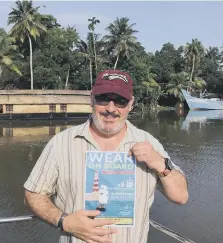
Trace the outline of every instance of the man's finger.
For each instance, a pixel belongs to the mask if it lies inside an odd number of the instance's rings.
[[[102,237],[103,241],[103,243],[108,242],[112,242],[112,236],[110,235],[107,237]]]
[[[140,150],[148,150],[150,147],[147,145],[140,145],[132,148],[132,152],[134,152]]]
[[[147,155],[145,154],[149,152],[144,149],[140,149],[135,151],[134,152],[134,156],[145,155]]]
[[[111,220],[97,219],[95,219],[93,223],[93,226],[96,227],[102,227],[103,226],[115,224],[115,221]]]
[[[117,230],[115,229],[108,229],[96,228],[93,230],[93,234],[95,234],[99,236],[105,236],[115,233],[117,233]]]
[[[89,243],[98,243],[98,242],[91,240],[89,240],[85,242]]]
[[[108,237],[94,236],[92,236],[91,239],[92,240],[98,243],[112,243],[112,238]]]
[[[133,149],[137,149],[141,147],[145,147],[152,146],[150,145],[152,144],[147,141],[143,141],[145,142],[140,142],[133,145],[132,147]]]

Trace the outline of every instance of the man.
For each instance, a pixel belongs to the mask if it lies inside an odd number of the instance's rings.
[[[149,133],[135,127],[127,119],[128,115],[131,110],[134,101],[133,92],[133,82],[129,74],[116,70],[107,70],[99,74],[91,93],[92,116],[83,124],[68,129],[56,135],[49,141],[24,185],[25,189],[25,199],[26,203],[37,216],[48,223],[57,227],[61,230],[60,243],[78,243],[82,242],[95,243],[146,243],[149,229],[149,211],[154,199],[154,193],[156,188],[162,191],[165,196],[170,200],[179,204],[184,204],[188,199],[187,183],[182,171],[172,162],[161,144]],[[130,228],[126,227],[115,227],[113,220],[100,220],[94,219],[101,211],[83,211],[85,176],[84,177],[85,155],[86,151],[112,151],[127,152],[131,155],[135,155],[137,162],[137,167],[135,226]]]

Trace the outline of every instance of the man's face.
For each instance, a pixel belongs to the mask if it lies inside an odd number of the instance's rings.
[[[130,111],[131,111],[134,99],[133,99],[129,101],[117,94],[109,93],[110,94],[92,95],[91,98],[91,104],[93,109],[92,114],[93,121],[96,127],[101,133],[109,135],[115,134],[119,132],[125,125],[126,120]]]

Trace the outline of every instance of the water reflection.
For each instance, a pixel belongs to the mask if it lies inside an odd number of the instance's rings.
[[[186,117],[186,118],[182,124],[182,129],[185,130],[189,130],[190,126],[190,124],[195,122],[200,124],[200,126],[208,122],[208,120],[223,120],[223,110],[212,110],[202,111],[194,110],[190,110]]]
[[[35,136],[38,140],[39,136],[52,136],[66,129],[78,124],[82,123],[84,120],[80,119],[77,120],[72,122],[61,121],[51,122],[31,121],[27,122],[23,121],[19,121],[7,122],[0,123],[0,137],[15,137],[23,139],[27,136],[31,136],[34,138]]]
[[[223,166],[222,159],[223,155],[222,151],[223,143],[223,113],[216,111],[212,112],[206,111],[191,111],[187,114],[178,114],[174,111],[159,111],[161,112],[149,113],[142,119],[137,119],[131,120],[132,123],[147,131],[160,140],[175,162],[180,165],[185,172],[188,178],[190,195],[189,203],[185,206],[181,207],[169,202],[161,195],[158,192],[151,213],[151,218],[173,230],[182,234],[198,243],[221,243],[223,236],[222,230],[223,226],[223,210],[222,206],[223,196],[220,189],[223,187],[222,176]],[[54,121],[50,122],[42,121],[24,121],[0,122],[0,217],[7,217],[26,214],[29,213],[23,202],[23,184],[48,140],[55,134],[74,125],[80,124],[86,120],[86,119],[64,122],[66,121]],[[15,243],[19,242],[30,243],[53,243],[58,242],[58,231],[40,221],[33,222],[15,223],[8,225],[0,225],[0,242]],[[171,239],[155,231],[151,228],[151,233],[149,236],[149,242],[172,243]]]

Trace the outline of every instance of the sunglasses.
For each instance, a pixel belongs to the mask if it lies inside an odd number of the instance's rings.
[[[124,97],[118,96],[99,95],[95,95],[94,97],[97,105],[103,106],[107,106],[110,102],[111,101],[113,101],[114,105],[119,108],[124,108],[128,105],[129,101],[130,100],[125,99]]]

